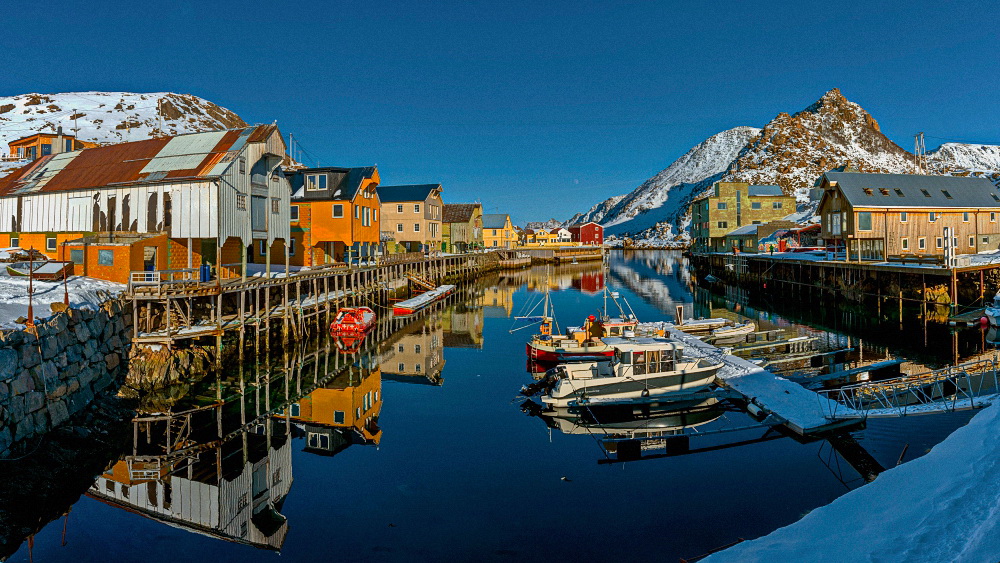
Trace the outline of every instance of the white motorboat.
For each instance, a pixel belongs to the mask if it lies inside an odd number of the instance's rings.
[[[990,326],[996,327],[1000,327],[1000,290],[995,295],[991,306],[985,309],[984,314],[988,320]]]
[[[647,338],[605,338],[604,342],[613,349],[614,353],[610,361],[589,361],[561,364],[554,369],[555,382],[548,394],[541,397],[542,402],[551,407],[565,407],[596,403],[604,403],[658,396],[674,393],[690,393],[709,387],[715,380],[717,371],[723,364],[713,362],[707,359],[684,356],[682,343],[667,338],[651,337]]]

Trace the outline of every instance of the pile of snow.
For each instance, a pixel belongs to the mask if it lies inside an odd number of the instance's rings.
[[[14,321],[21,317],[27,317],[29,281],[27,277],[10,276],[5,269],[0,273],[0,328],[14,328],[22,326]],[[108,294],[117,295],[125,289],[126,285],[80,276],[70,276],[66,283],[69,293],[71,307],[96,309]],[[46,318],[51,315],[50,303],[63,303],[65,294],[62,281],[54,282],[35,279],[33,283],[33,310],[36,318]]]
[[[985,409],[922,457],[884,472],[873,482],[846,494],[826,506],[814,510],[797,522],[756,540],[745,542],[709,557],[709,562],[784,561],[835,562],[850,561],[1000,561],[1000,435],[1000,407],[999,403]]]

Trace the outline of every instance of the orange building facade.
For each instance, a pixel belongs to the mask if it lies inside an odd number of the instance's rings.
[[[9,142],[8,144],[10,156],[30,160],[34,160],[43,156],[65,152],[69,152],[86,148],[97,147],[97,143],[77,140],[73,135],[64,135],[60,133],[38,133]]]
[[[376,167],[348,168],[325,167],[300,169],[287,173],[292,186],[291,213],[291,265],[311,267],[329,263],[363,260],[373,257],[380,252],[380,200],[376,189],[380,180]],[[265,249],[261,248],[256,252],[261,255]]]

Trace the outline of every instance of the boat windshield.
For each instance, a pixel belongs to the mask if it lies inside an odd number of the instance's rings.
[[[634,375],[644,375],[650,373],[656,373],[674,371],[675,367],[675,349],[663,349],[661,350],[652,350],[625,352],[620,352],[622,364],[632,364],[632,370]]]

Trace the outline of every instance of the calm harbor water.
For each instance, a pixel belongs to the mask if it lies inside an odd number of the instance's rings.
[[[81,431],[63,445],[82,444],[89,456],[53,453],[49,462],[5,461],[0,478],[21,480],[23,490],[66,499],[70,515],[50,522],[34,535],[31,550],[36,561],[175,560],[254,561],[292,561],[468,561],[665,560],[695,556],[721,545],[770,533],[865,482],[855,465],[861,456],[888,468],[921,455],[969,419],[969,413],[875,420],[842,441],[801,442],[758,428],[748,415],[726,404],[680,421],[696,425],[690,447],[704,452],[611,464],[599,430],[570,425],[554,428],[522,411],[518,390],[529,381],[523,346],[530,330],[517,331],[513,316],[528,309],[548,285],[560,322],[570,325],[599,310],[604,283],[623,294],[641,320],[668,319],[677,304],[696,316],[739,313],[766,327],[786,327],[836,343],[851,342],[868,352],[933,367],[982,352],[988,346],[977,328],[953,334],[945,327],[842,307],[766,299],[693,287],[685,262],[677,252],[614,252],[607,275],[594,265],[541,268],[485,279],[445,309],[428,314],[380,342],[364,342],[358,355],[322,352],[325,341],[226,376],[218,388],[213,377],[138,399],[140,423],[128,419]],[[34,531],[27,493],[24,498],[0,500],[0,519]],[[191,419],[157,420],[158,413],[201,407]],[[24,541],[9,560],[28,561],[30,545]],[[26,536],[7,531],[9,553]],[[220,396],[224,405],[207,409]]]

